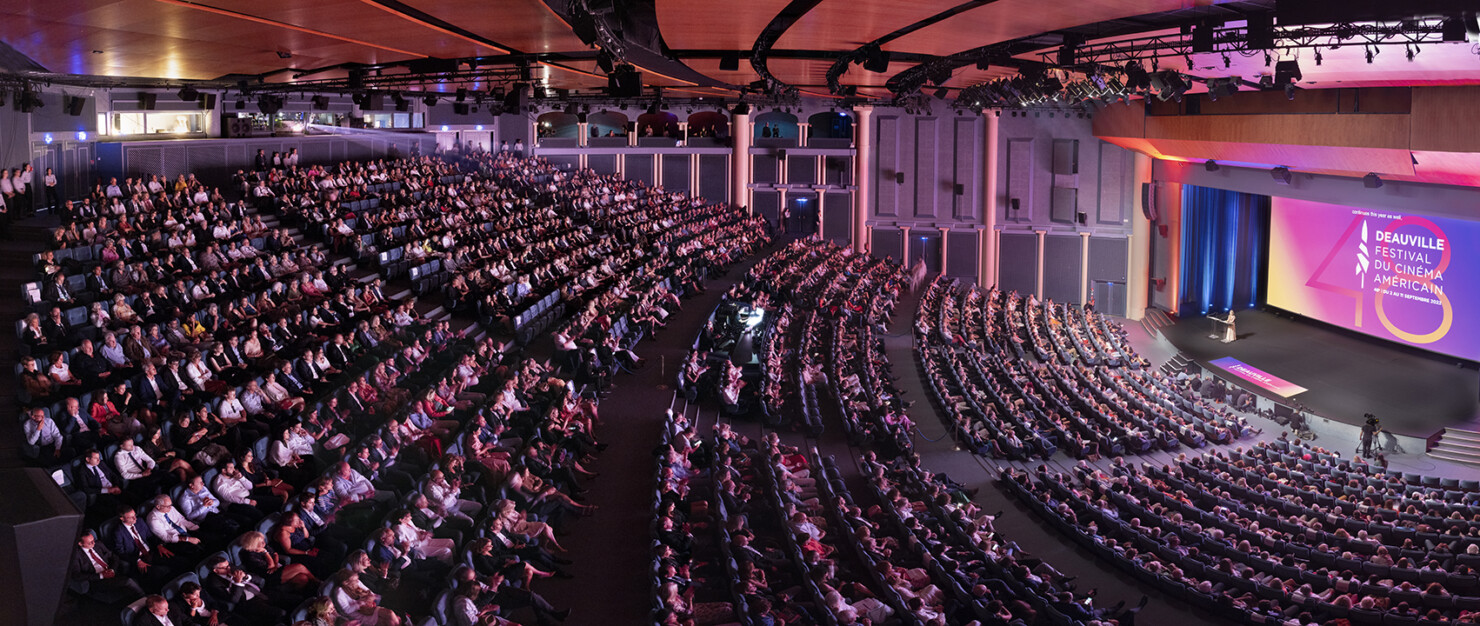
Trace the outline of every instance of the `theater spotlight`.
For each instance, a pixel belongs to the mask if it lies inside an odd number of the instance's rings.
[[[1271,173],[1272,178],[1278,183],[1287,185],[1291,183],[1292,179],[1292,175],[1289,169],[1283,166],[1272,168]]]
[[[1363,177],[1364,187],[1371,189],[1381,188],[1385,182],[1375,173],[1369,173]]]
[[[1204,165],[1207,172],[1215,172],[1220,169],[1220,165],[1215,161],[1210,159],[1205,161]]]

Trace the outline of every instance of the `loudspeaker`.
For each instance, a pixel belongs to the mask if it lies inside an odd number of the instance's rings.
[[[728,53],[721,57],[719,64],[719,70],[724,71],[738,71],[739,67],[739,55],[734,53]]]
[[[1158,219],[1158,213],[1156,205],[1156,187],[1154,183],[1147,182],[1142,184],[1141,194],[1142,196],[1142,206],[1143,216],[1148,220],[1154,222]]]
[[[139,110],[154,110],[156,105],[157,94],[146,92],[138,92],[138,106]]]
[[[1087,213],[1082,211],[1078,211],[1076,217],[1077,223],[1081,225],[1087,225]]]
[[[898,184],[903,184],[905,181],[905,174],[902,172],[895,172],[895,182]]]
[[[637,97],[641,95],[641,76],[633,66],[624,64],[617,67],[608,76],[608,91],[610,96],[619,98],[626,97]]]
[[[470,105],[464,102],[454,102],[452,106],[454,114],[459,115],[468,115],[470,111]]]
[[[0,623],[37,626],[54,623],[62,594],[67,587],[67,566],[83,519],[76,506],[45,471],[33,468],[0,470],[0,479],[6,486],[6,496],[0,503],[0,581],[0,599]]]
[[[213,93],[205,93],[200,96],[198,101],[201,109],[206,110],[213,110],[216,108],[217,98],[217,94]]]
[[[965,189],[964,184],[956,183],[953,189],[955,195],[964,195]]]
[[[784,149],[778,149],[776,152],[777,160],[784,163],[787,157],[787,151]]]
[[[1260,15],[1251,15],[1247,17],[1247,33],[1248,47],[1252,49],[1265,50],[1273,48],[1275,43],[1274,30],[1274,18],[1272,14],[1264,14]]]
[[[365,103],[362,107],[362,110],[371,111],[379,111],[383,110],[384,104],[384,94],[380,92],[368,92],[365,97]]]
[[[329,98],[323,95],[317,95],[312,97],[312,108],[315,110],[328,110]]]
[[[529,85],[522,83],[516,83],[502,99],[504,109],[508,111],[517,113],[523,111],[528,99]]]
[[[81,116],[84,110],[86,102],[86,98],[78,96],[68,96],[66,103],[66,111],[71,116]]]
[[[1009,209],[1015,213],[1020,210],[1020,198],[1011,198],[1009,202]]]

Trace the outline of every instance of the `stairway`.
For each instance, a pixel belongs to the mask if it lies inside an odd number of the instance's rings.
[[[1446,428],[1440,439],[1428,454],[1435,458],[1468,465],[1480,467],[1480,431],[1469,430],[1454,428]]]
[[[1149,336],[1153,337],[1157,337],[1160,329],[1172,325],[1174,322],[1165,312],[1158,308],[1152,307],[1146,309],[1140,323]]]

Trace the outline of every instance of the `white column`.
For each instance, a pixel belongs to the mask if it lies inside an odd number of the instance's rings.
[[[747,211],[753,213],[749,184],[751,179],[750,166],[751,161],[749,152],[751,144],[752,130],[749,114],[732,114],[731,123],[732,150],[731,171],[731,201],[734,205],[746,207]]]
[[[690,198],[699,196],[699,182],[700,178],[699,174],[700,162],[699,156],[696,152],[690,155],[689,163],[690,179],[690,190],[689,194]]]
[[[1126,292],[1126,318],[1133,320],[1141,320],[1147,307],[1150,284],[1150,264],[1151,248],[1154,241],[1153,226],[1145,216],[1143,195],[1141,191],[1144,185],[1151,183],[1152,157],[1139,152],[1133,152],[1133,171],[1131,179],[1133,201],[1131,213],[1132,231],[1129,247]]]
[[[1080,232],[1081,242],[1081,259],[1079,289],[1079,302],[1082,304],[1088,302],[1088,296],[1087,298],[1089,278],[1088,274],[1089,268],[1089,232]]]
[[[816,211],[817,215],[817,233],[820,238],[825,238],[825,213],[824,209],[825,205],[824,200],[826,195],[822,187],[814,187],[817,199]]]
[[[1036,230],[1037,242],[1037,251],[1035,263],[1036,270],[1035,287],[1035,294],[1041,301],[1043,298],[1044,270],[1044,265],[1046,234],[1046,230]]]
[[[687,121],[679,121],[678,125],[680,132],[680,139],[681,145],[687,145],[688,136],[687,133]]]
[[[1000,118],[994,114],[984,116],[984,143],[983,147],[985,167],[983,180],[982,219],[984,235],[979,242],[979,253],[981,260],[979,276],[979,285],[985,288],[997,284],[998,262],[997,231],[999,190],[998,185],[998,172],[1000,160],[999,147],[999,128]]]
[[[589,145],[589,122],[578,122],[578,146],[585,147]]]
[[[869,208],[872,202],[873,155],[871,119],[873,111],[872,106],[860,106],[855,108],[855,169],[854,176],[856,191],[853,197],[853,215],[854,249],[860,251],[871,248],[868,244],[872,237],[867,226]]]
[[[810,136],[810,124],[807,122],[799,122],[799,136],[798,147],[804,147],[809,144]]]

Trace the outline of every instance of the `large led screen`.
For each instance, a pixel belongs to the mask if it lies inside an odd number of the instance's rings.
[[[1365,334],[1471,360],[1480,360],[1480,224],[1476,222],[1415,215],[1389,210],[1360,208],[1274,197],[1271,210],[1267,304]]]

